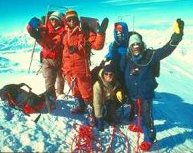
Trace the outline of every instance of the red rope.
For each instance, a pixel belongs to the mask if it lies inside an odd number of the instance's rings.
[[[138,107],[137,111],[138,109],[137,116],[137,127],[140,128],[141,128],[141,104],[142,102],[140,98],[138,98],[136,99],[137,109]],[[137,133],[137,144],[136,151],[134,152],[139,153],[140,151],[139,143],[140,137],[140,130],[138,130]]]
[[[77,129],[78,134],[76,135],[75,136],[73,140],[73,144],[75,144],[74,148],[75,148],[72,152],[80,151],[84,151],[88,153],[97,152],[101,151],[101,144],[99,142],[94,136],[92,132],[93,128],[91,126],[87,125],[78,125],[80,126],[78,130]],[[100,144],[98,147],[97,145],[94,149],[94,142],[98,142],[96,143]]]

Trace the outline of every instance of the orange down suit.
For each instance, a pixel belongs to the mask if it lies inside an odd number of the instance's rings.
[[[78,26],[73,29],[69,29],[67,26],[67,31],[64,37],[63,42],[64,46],[62,64],[62,71],[70,87],[72,87],[72,92],[73,96],[82,98],[85,102],[92,102],[92,90],[91,75],[89,65],[90,51],[91,49],[98,50],[102,49],[104,45],[105,39],[105,35],[92,32],[91,32],[87,35],[86,36],[82,30],[81,30],[79,26]],[[75,81],[73,85],[72,86],[72,82],[73,78]],[[73,52],[72,53],[71,48],[73,48]]]

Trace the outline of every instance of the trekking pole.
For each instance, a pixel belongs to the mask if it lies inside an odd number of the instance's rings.
[[[43,66],[42,64],[36,73],[37,76],[40,72]]]
[[[36,42],[38,41],[35,40],[32,51],[31,58],[29,66],[28,73],[30,72],[31,66],[33,60],[34,50],[35,52]]]
[[[133,16],[133,30],[134,32],[134,28],[135,24],[134,25],[135,20],[135,16]]]
[[[41,112],[34,121],[36,123],[37,123],[41,116]]]
[[[69,89],[65,97],[67,97],[68,100],[68,96],[70,92],[73,88],[75,84],[75,79],[77,78],[73,78],[69,87]]]

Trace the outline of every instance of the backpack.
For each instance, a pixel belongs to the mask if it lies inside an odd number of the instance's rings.
[[[92,32],[97,32],[98,26],[98,19],[89,17],[80,17],[80,22],[81,28],[84,32],[84,33],[86,40],[85,46],[87,55],[87,60],[88,58],[89,65],[91,65],[91,61],[90,58],[93,54],[94,55],[92,51],[91,52],[91,47],[89,42],[87,41],[89,37],[89,33]]]
[[[25,114],[28,115],[32,113],[39,113],[44,109],[45,105],[45,94],[43,93],[39,95],[36,94],[32,92],[31,93],[31,89],[27,84],[23,83],[19,83],[21,84],[10,84],[6,85],[1,89],[0,90],[0,96],[1,100],[6,101],[10,107],[21,111]],[[28,91],[21,88],[24,86],[25,86],[30,90]]]
[[[81,27],[85,32],[89,31],[87,32],[94,31],[92,32],[97,32],[98,26],[98,19],[89,17],[80,17],[80,21]]]

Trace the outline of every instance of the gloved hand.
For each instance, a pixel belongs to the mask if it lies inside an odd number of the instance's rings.
[[[105,34],[106,30],[108,26],[109,20],[108,18],[104,18],[100,26],[98,23],[98,33],[101,34]]]
[[[35,17],[33,17],[29,22],[27,28],[28,33],[29,31],[30,36],[37,40],[41,39],[40,38],[40,29],[39,29],[41,24],[41,20]]]
[[[40,30],[31,28],[28,24],[27,29],[27,30],[31,37],[32,37],[38,41],[39,41],[40,37]]]
[[[174,24],[174,31],[175,33],[183,35],[184,25],[184,21],[180,19],[177,19],[175,23]]]
[[[182,37],[184,33],[183,30],[184,32],[184,21],[180,19],[177,19],[175,23],[174,24],[174,28],[173,26],[174,32],[172,35],[171,40],[171,44],[173,45],[177,45],[182,39]]]
[[[119,90],[116,92],[116,99],[121,103],[122,103],[124,99],[123,92]]]
[[[41,24],[41,20],[35,17],[34,17],[29,21],[28,25],[29,24],[32,29],[38,29]]]

